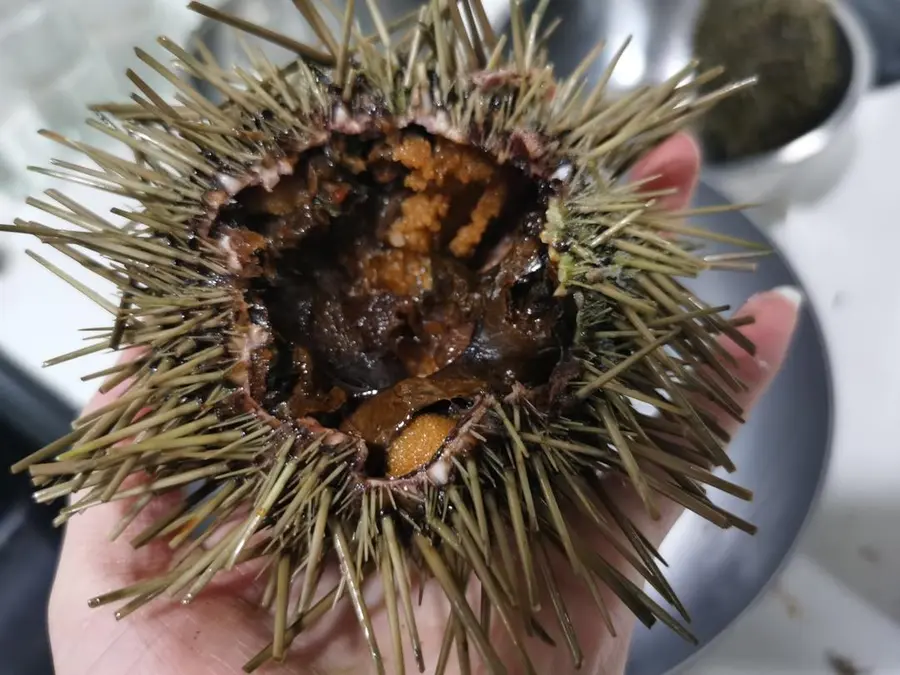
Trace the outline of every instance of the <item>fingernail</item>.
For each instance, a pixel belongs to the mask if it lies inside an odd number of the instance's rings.
[[[776,288],[772,291],[791,303],[792,306],[799,309],[803,303],[804,299],[804,294],[798,287],[791,285],[784,285]]]

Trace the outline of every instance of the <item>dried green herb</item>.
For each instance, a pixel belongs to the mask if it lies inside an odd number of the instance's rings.
[[[773,150],[810,131],[823,122],[836,106],[846,86],[847,67],[842,55],[842,38],[829,0],[706,0],[697,22],[694,37],[694,54],[704,65],[721,65],[732,78],[758,77],[758,82],[754,87],[724,101],[701,120],[698,126],[709,158],[714,161],[736,160]]]

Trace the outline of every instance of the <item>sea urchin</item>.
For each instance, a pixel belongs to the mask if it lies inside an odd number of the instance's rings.
[[[105,390],[128,383],[123,395],[76,420],[70,433],[15,466],[32,474],[39,502],[71,495],[57,522],[110,500],[135,500],[123,526],[159,494],[182,495],[175,508],[134,537],[135,546],[165,540],[177,555],[168,573],[91,599],[92,607],[122,601],[121,618],[165,593],[189,602],[221,571],[251,560],[265,561],[274,620],[273,641],[245,669],[282,657],[294,637],[340,601],[352,604],[379,673],[385,669],[362,589],[373,577],[383,580],[394,654],[408,647],[423,666],[411,588],[420,579],[439,585],[451,604],[440,664],[454,645],[473,644],[490,673],[506,672],[488,637],[490,621],[501,621],[520,648],[522,634],[550,635],[534,618],[539,606],[551,604],[574,664],[581,663],[579,642],[546,556],[559,554],[604,612],[597,586],[606,584],[648,625],[660,619],[689,638],[686,629],[594,550],[593,542],[606,539],[673,606],[680,608],[649,544],[604,492],[602,478],[612,472],[631,480],[651,514],[658,494],[674,500],[723,527],[753,528],[712,503],[704,491],[710,485],[748,499],[748,492],[713,475],[714,467],[734,468],[723,450],[728,439],[710,410],[742,417],[732,394],[743,388],[723,364],[728,357],[715,338],[723,333],[752,351],[733,324],[678,281],[715,267],[742,267],[740,255],[705,259],[690,242],[710,236],[657,205],[662,194],[625,179],[635,161],[739,85],[697,95],[720,72],[693,73],[693,64],[664,83],[613,101],[581,79],[600,47],[569,80],[557,81],[543,49],[545,1],[528,21],[513,1],[511,48],[493,34],[480,0],[431,0],[413,17],[388,26],[370,1],[376,35],[361,35],[349,1],[340,36],[327,31],[321,9],[308,0],[295,0],[322,42],[315,49],[194,2],[193,9],[297,51],[298,59],[279,69],[253,51],[255,72],[220,68],[203,48],[195,55],[161,37],[180,69],[218,89],[225,102],[214,104],[141,49],[137,57],[179,89],[174,101],[166,101],[133,71],[134,103],[96,106],[92,126],[133,150],[133,161],[44,132],[92,159],[95,169],[69,164],[63,176],[133,200],[137,209],[114,209],[115,224],[55,191],[34,205],[74,226],[58,229],[22,220],[2,230],[30,233],[122,289],[118,307],[83,288],[116,315],[115,324],[90,345],[58,360],[109,349],[135,348],[133,357],[108,370]],[[322,594],[321,571],[337,562],[341,582]],[[588,523],[595,537],[573,536],[575,518]],[[481,599],[473,606],[464,591],[475,582]]]

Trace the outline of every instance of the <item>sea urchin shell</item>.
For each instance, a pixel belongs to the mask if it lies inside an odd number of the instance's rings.
[[[549,593],[574,664],[582,651],[545,556],[561,554],[592,596],[605,583],[648,625],[659,619],[689,638],[686,629],[592,549],[591,538],[573,536],[568,523],[580,515],[675,607],[680,607],[646,540],[605,495],[601,477],[615,472],[631,480],[651,513],[658,493],[677,501],[723,527],[752,528],[708,500],[705,484],[748,498],[749,493],[711,474],[713,467],[733,468],[710,406],[741,418],[732,394],[743,387],[722,365],[721,333],[752,349],[720,311],[692,295],[679,281],[719,265],[680,239],[710,236],[655,204],[659,196],[625,180],[633,162],[729,92],[696,95],[718,72],[694,75],[689,67],[666,82],[613,102],[580,79],[598,49],[572,78],[557,82],[543,49],[542,8],[527,22],[513,2],[511,50],[492,31],[479,0],[430,0],[411,21],[389,27],[369,2],[378,31],[372,37],[359,34],[350,1],[340,37],[329,33],[315,4],[297,1],[324,46],[309,48],[193,2],[196,10],[296,49],[298,59],[279,69],[254,52],[255,73],[219,67],[203,49],[197,57],[165,38],[159,40],[184,71],[218,89],[225,103],[214,104],[141,49],[138,58],[179,88],[175,103],[163,100],[134,71],[135,103],[98,106],[92,126],[133,150],[133,161],[46,133],[85,154],[97,168],[70,165],[63,176],[135,200],[135,210],[113,210],[120,223],[102,218],[55,191],[35,205],[75,227],[55,228],[21,220],[3,230],[30,233],[122,289],[114,325],[90,345],[64,357],[134,346],[136,356],[108,370],[106,389],[128,382],[123,395],[75,421],[72,432],[15,466],[32,474],[40,502],[75,494],[57,521],[107,501],[137,498],[131,517],[159,494],[183,495],[176,507],[134,538],[136,546],[162,539],[178,552],[168,573],[92,599],[93,607],[123,600],[122,617],[166,592],[189,602],[222,570],[256,559],[267,560],[275,618],[273,640],[245,669],[282,656],[297,634],[341,600],[352,603],[379,673],[387,661],[374,638],[362,588],[374,577],[384,580],[394,653],[407,641],[423,668],[410,577],[438,584],[452,604],[444,648],[472,643],[491,674],[506,672],[487,635],[492,612],[511,630],[547,635],[533,615]],[[323,568],[337,562],[342,581],[324,596],[317,590]],[[462,590],[475,579],[482,589],[479,617]]]

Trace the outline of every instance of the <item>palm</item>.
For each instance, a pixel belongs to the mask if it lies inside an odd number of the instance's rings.
[[[158,542],[136,551],[128,543],[128,533],[137,531],[160,515],[163,503],[147,509],[125,534],[111,544],[107,536],[129,506],[118,502],[89,510],[70,521],[50,606],[50,633],[58,675],[210,675],[235,672],[271,639],[271,615],[258,603],[264,591],[253,562],[217,578],[187,609],[162,597],[119,622],[110,609],[89,609],[86,598],[128,585],[165,571],[171,559],[167,545]],[[367,672],[370,667],[368,649],[348,603],[344,603],[295,640],[284,664],[270,663],[259,671],[271,675]],[[796,307],[779,294],[765,294],[751,300],[741,311],[755,315],[756,322],[743,330],[758,347],[756,359],[724,342],[737,359],[736,374],[751,387],[741,403],[748,409],[765,388],[782,361],[796,321]],[[570,578],[560,589],[579,636],[587,672],[618,673],[623,669],[633,622],[628,610],[611,592],[604,598],[618,632],[614,638],[604,626],[593,602],[579,581]],[[685,204],[697,178],[699,160],[696,148],[685,136],[677,136],[653,151],[635,168],[635,178],[660,177],[649,186],[654,189],[673,187],[679,192],[667,206],[677,209]],[[451,608],[438,587],[427,584],[416,616],[428,673],[434,671]],[[658,546],[680,512],[674,504],[666,504],[660,521],[649,520],[629,486],[619,483],[609,486],[609,493],[624,513]],[[389,673],[396,670],[381,587],[374,582],[366,587],[374,627]],[[560,672],[567,658],[562,636],[556,636],[559,647],[553,649],[536,640],[527,645],[537,672]],[[500,622],[494,622],[493,644],[513,674],[519,662]],[[410,649],[404,648],[405,672],[418,672]],[[615,550],[597,548],[613,564],[617,563]],[[635,573],[621,561],[622,572]],[[540,624],[555,625],[549,619]]]
[[[84,599],[91,594],[128,585],[166,569],[169,556],[164,546],[155,545],[135,552],[125,538],[111,544],[105,538],[106,531],[121,515],[122,508],[112,504],[85,514],[71,522],[59,577],[67,581],[56,585],[51,601],[51,635],[59,675],[90,673],[94,675],[143,675],[215,675],[235,671],[271,639],[271,616],[259,604],[263,589],[252,563],[217,579],[186,609],[163,599],[118,622],[111,610],[90,610]],[[344,603],[295,643],[288,659],[282,665],[270,664],[259,671],[266,674],[367,672],[370,665],[367,649],[349,604]],[[450,609],[438,586],[428,584],[416,612],[428,672],[434,671]],[[625,648],[607,649],[611,636],[605,631],[592,630],[581,635],[586,655],[603,656],[606,662],[623,658]],[[384,604],[377,602],[382,590],[376,582],[366,591],[374,600],[370,606],[377,635],[384,652],[391,641]],[[594,605],[585,603],[576,584],[562,589],[575,622],[599,622]],[[546,672],[540,664],[558,660],[563,653],[536,642],[530,646],[538,672]],[[502,627],[496,626],[494,639],[503,662],[515,663],[512,646],[505,643]],[[627,609],[611,597],[607,599],[620,627],[628,626]],[[91,556],[90,567],[83,564],[88,559],[71,555],[75,540],[80,551],[102,551],[102,555]],[[405,649],[406,673],[418,672],[410,651]],[[388,671],[393,672],[391,655],[386,652]],[[148,513],[140,519],[150,523],[155,513]]]

